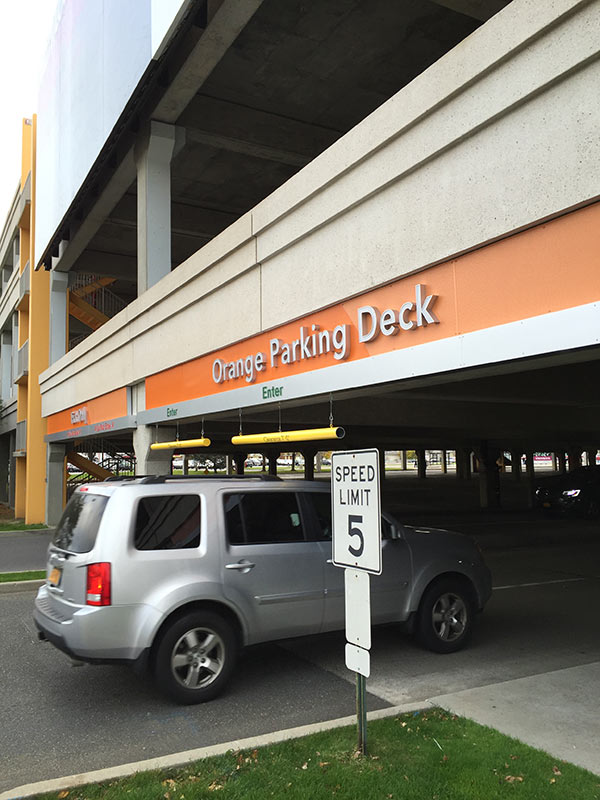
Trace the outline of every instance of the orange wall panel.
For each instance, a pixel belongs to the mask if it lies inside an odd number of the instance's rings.
[[[127,388],[122,388],[93,399],[48,417],[47,422],[47,433],[52,434],[83,426],[87,424],[94,424],[127,416]],[[75,423],[71,422],[71,413],[85,408],[86,412],[87,422],[83,421]]]

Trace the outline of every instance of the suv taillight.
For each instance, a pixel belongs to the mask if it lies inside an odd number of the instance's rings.
[[[107,562],[88,564],[87,572],[86,604],[94,606],[106,606],[111,604],[111,564]]]

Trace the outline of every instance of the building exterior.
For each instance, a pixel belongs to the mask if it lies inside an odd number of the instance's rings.
[[[389,3],[361,0],[281,4],[271,0],[172,3],[167,17],[140,16],[140,42],[128,61],[123,45],[113,60],[89,55],[106,67],[95,74],[103,99],[102,114],[93,115],[94,93],[59,79],[92,30],[105,31],[96,47],[112,53],[130,9],[65,13],[71,39],[59,25],[38,125],[38,186],[34,270],[51,298],[48,333],[50,364],[30,361],[29,384],[38,369],[41,413],[29,399],[26,466],[39,438],[46,448],[46,519],[55,521],[64,501],[65,459],[103,449],[135,453],[139,473],[169,470],[171,451],[151,450],[151,443],[208,437],[211,451],[243,457],[248,447],[231,443],[235,434],[343,425],[346,447],[455,449],[459,460],[475,450],[485,477],[503,450],[571,452],[571,461],[598,448],[597,400],[592,390],[599,357],[599,109],[594,100],[600,69],[600,3],[596,0]],[[3,347],[15,352],[14,309],[1,318]],[[8,400],[2,415],[23,421],[20,383],[16,411]],[[17,257],[2,240],[3,280]],[[38,412],[45,427],[41,440],[30,421]],[[34,344],[32,286],[29,314],[30,348]],[[66,177],[57,195],[57,163]],[[15,507],[22,468],[17,458]],[[318,445],[306,443],[300,448],[309,456]],[[61,123],[64,106],[73,114]]]
[[[2,266],[2,292],[0,296],[0,367],[2,371],[2,408],[0,426],[1,469],[0,476],[0,500],[14,506],[16,516],[24,518],[28,522],[41,522],[45,519],[46,467],[46,424],[41,414],[41,398],[39,388],[39,374],[48,367],[49,275],[42,271],[36,272],[30,267],[34,262],[36,118],[23,120],[21,180],[4,227],[0,247],[0,262]]]

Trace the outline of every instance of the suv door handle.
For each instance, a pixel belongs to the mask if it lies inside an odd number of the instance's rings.
[[[225,565],[225,569],[232,570],[238,570],[244,572],[248,572],[255,567],[255,563],[243,560],[238,562]]]

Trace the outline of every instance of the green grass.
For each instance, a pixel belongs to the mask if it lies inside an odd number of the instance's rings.
[[[12,572],[4,573],[0,573],[0,583],[19,581],[36,580],[40,580],[45,578],[46,574],[45,570],[31,570],[29,571]]]
[[[30,524],[26,524],[21,521],[0,521],[0,531],[10,531],[33,530],[47,529],[48,526],[42,523]]]
[[[600,797],[600,777],[529,747],[496,731],[448,714],[439,709],[371,722],[368,726],[369,755],[365,757],[355,755],[356,727],[342,728],[254,750],[234,752],[196,762],[183,768],[141,773],[127,779],[71,789],[38,797],[79,800],[192,800],[217,797],[224,800],[264,800],[271,797],[289,800],[319,800],[323,798],[374,800],[495,800],[499,798],[518,798],[522,800],[594,800]]]

